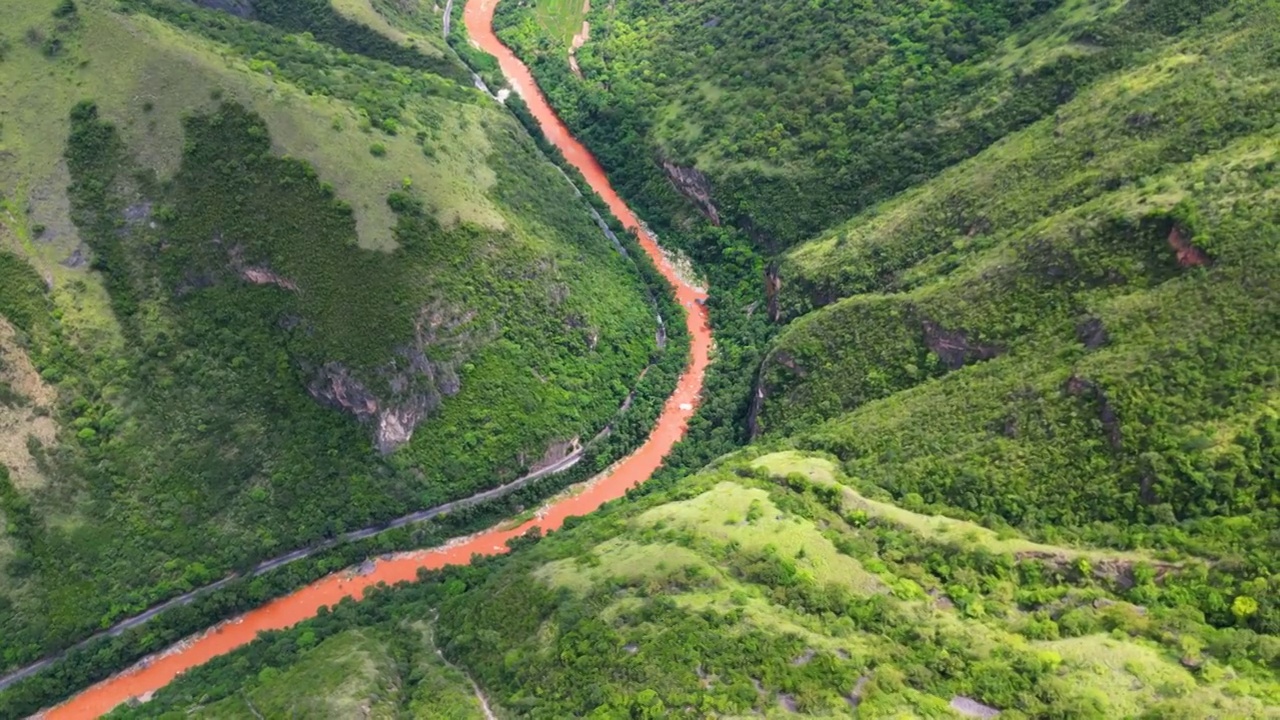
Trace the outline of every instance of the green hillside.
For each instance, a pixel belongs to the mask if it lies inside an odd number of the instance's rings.
[[[0,498],[0,668],[17,667],[162,600],[289,550],[499,484],[588,440],[610,422],[656,351],[654,306],[638,269],[601,234],[580,199],[509,113],[471,86],[470,74],[439,40],[409,49],[321,3],[254,3],[254,21],[171,0],[3,2],[0,74],[0,357]]]
[[[1143,552],[1111,552],[1038,544],[960,520],[908,511],[866,495],[827,458],[786,452],[732,460],[628,505],[616,505],[513,556],[354,604],[194,671],[144,705],[115,712],[118,718],[204,716],[247,697],[274,696],[281,677],[301,677],[325,659],[326,648],[392,632],[413,618],[436,620],[436,634],[447,656],[471,673],[503,717],[849,717],[950,717],[966,700],[1001,710],[1001,717],[1275,717],[1280,685],[1266,669],[1276,650],[1245,630],[1212,628],[1177,606],[1175,587],[1196,582],[1200,561],[1164,563]],[[339,702],[352,697],[320,681],[293,688],[289,701]],[[411,687],[358,696],[398,701],[402,717],[429,717],[410,702]],[[418,653],[430,652],[430,641],[413,638]],[[381,674],[384,685],[396,682],[390,670]]]
[[[494,25],[531,68],[555,110],[599,158],[622,195],[706,283],[717,346],[698,411],[684,440],[647,485],[548,536],[513,540],[514,551],[340,606],[194,670],[119,718],[362,712],[389,717],[606,718],[728,717],[1280,718],[1280,72],[1280,0],[933,0],[777,3],[501,0]],[[22,337],[78,337],[64,328],[104,327],[103,336],[155,338],[180,306],[184,325],[219,336],[210,317],[240,306],[210,286],[208,307],[173,303],[158,292],[221,251],[193,242],[163,253],[104,230],[103,243],[122,246],[127,292],[86,286],[75,302],[40,291],[40,275],[12,264],[24,290],[0,292]],[[555,202],[503,176],[495,159],[483,217],[456,220],[476,195],[415,203],[418,176],[386,208],[390,241],[366,261],[342,255],[338,266],[395,286],[416,305],[422,285],[405,279],[438,247],[423,238],[487,232],[526,238],[534,218],[579,244]],[[241,189],[221,178],[295,165],[263,149],[256,116],[279,135],[262,99],[251,111],[214,105],[186,122],[185,162],[162,186],[165,230],[196,239],[241,219],[217,215]],[[394,51],[328,17],[300,47],[393,54],[422,43],[444,26],[419,3],[343,1],[333,7],[395,39]],[[348,338],[332,304],[265,286],[279,308],[335,332],[286,335],[284,357],[332,356],[354,370],[396,348],[392,324]],[[288,71],[362,108],[394,163],[412,122],[372,93],[344,95],[346,64],[323,75]],[[256,237],[245,262],[296,282],[324,282],[335,256],[289,253],[288,235]],[[166,0],[146,0],[147,26],[241,47],[248,25],[175,12]],[[35,408],[60,378],[14,363],[0,377]],[[615,282],[592,302],[635,310],[615,325],[616,338],[638,338],[647,321]],[[389,314],[384,297],[332,284],[343,313]],[[427,423],[390,460],[389,478],[427,459]],[[40,528],[42,506],[13,491],[2,497],[18,528]],[[148,186],[109,180],[86,185],[126,210]],[[607,367],[631,369],[650,348],[619,339]],[[19,489],[50,467],[40,453],[11,467]],[[455,126],[500,146],[505,119]],[[567,35],[586,13],[592,31],[570,66]],[[628,381],[593,377],[581,392],[611,399]],[[457,3],[448,43],[474,62]],[[233,141],[252,162],[243,171],[218,162]],[[12,533],[0,550],[24,568],[24,535]],[[419,69],[451,88],[443,54]],[[108,135],[99,117],[80,106],[77,123]],[[462,353],[483,336],[463,330],[448,347]],[[606,271],[560,267],[581,284]],[[462,162],[442,143],[429,162]],[[128,179],[127,163],[90,162]],[[600,246],[599,267],[626,274]],[[42,413],[20,411],[35,436]],[[113,314],[90,301],[109,292]],[[175,373],[168,355],[147,362]],[[496,85],[491,58],[477,67]],[[114,121],[126,148],[131,125]]]
[[[205,718],[298,717],[344,717],[399,718],[406,709],[418,717],[446,720],[484,719],[481,702],[465,675],[435,654],[430,626],[423,623],[405,623],[386,632],[353,630],[317,642],[315,635],[297,637],[304,654],[286,671],[268,667],[257,674],[258,685],[250,692],[238,694],[200,708],[193,716]]]
[[[556,107],[600,157],[632,199],[708,269],[719,341],[739,358],[738,379],[754,373],[749,406],[723,401],[709,408],[721,426],[742,423],[750,438],[783,439],[836,454],[851,475],[887,489],[899,500],[957,509],[992,526],[1013,526],[1038,537],[1208,553],[1232,559],[1234,576],[1223,595],[1246,583],[1275,587],[1277,527],[1277,357],[1280,351],[1276,215],[1279,7],[1268,0],[1226,3],[1132,0],[1128,2],[776,4],[749,8],[621,2],[591,9],[592,39],[576,52],[582,77],[568,70],[562,47],[538,28],[539,3],[511,3],[499,12],[500,35],[529,61]],[[744,329],[765,311],[775,321],[768,331]],[[771,125],[766,150],[744,133]],[[1264,610],[1250,621],[1257,630],[1275,631]],[[1213,622],[1230,623],[1227,603],[1217,604]],[[826,91],[852,93],[841,103]]]
[[[547,28],[545,8],[560,7],[551,0],[499,4],[499,35],[529,61],[557,107],[632,195],[657,191],[648,177],[657,170],[674,180],[705,214],[748,231],[754,240],[772,249],[795,243],[991,145],[1009,132],[1048,115],[1101,75],[1137,61],[1172,35],[1226,4],[1225,0],[1007,0],[827,2],[789,1],[747,5],[726,0],[676,4],[629,0],[591,4],[591,40],[575,53],[582,78],[575,76],[566,62],[568,40]]]
[[[1121,523],[1110,542],[1151,542],[1179,521],[1205,520],[1193,533],[1210,535],[1222,551],[1248,554],[1252,573],[1274,567],[1273,551],[1248,548],[1248,539],[1276,528],[1277,357],[1280,353],[1279,227],[1275,210],[1280,184],[1280,86],[1273,71],[1280,31],[1272,6],[1258,5],[1255,12],[1216,15],[1140,67],[1114,74],[1058,109],[1057,114],[782,257],[779,270],[781,314],[798,318],[779,334],[762,369],[757,433],[798,436],[845,459],[850,472],[884,487],[1048,534],[1098,521]],[[1195,543],[1200,540],[1161,538],[1158,542]]]
[[[676,454],[673,464],[688,472],[747,440],[761,428],[787,432],[940,373],[921,352],[918,327],[876,326],[876,338],[901,340],[901,347],[869,351],[894,360],[869,380],[837,363],[821,363],[831,371],[807,385],[767,363],[764,392],[793,398],[786,408],[752,405],[762,361],[782,323],[853,294],[903,292],[957,271],[961,260],[1016,239],[1034,224],[1155,175],[1269,127],[1274,121],[1268,94],[1274,61],[1273,5],[1261,1],[1113,0],[816,3],[788,2],[767,4],[611,2],[591,6],[591,40],[574,52],[578,73],[569,64],[568,49],[547,19],[561,2],[500,2],[495,23],[501,37],[528,63],[557,112],[600,159],[615,185],[668,244],[689,254],[709,281],[720,360],[709,379],[701,423],[690,426],[695,441]],[[811,340],[796,332],[797,351],[846,340],[843,332]],[[1141,220],[1143,207],[1092,212]],[[1172,205],[1147,188],[1155,213]]]

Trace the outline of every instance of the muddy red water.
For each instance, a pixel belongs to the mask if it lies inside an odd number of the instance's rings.
[[[706,294],[686,283],[666,260],[652,237],[641,231],[639,242],[677,289],[678,299],[686,310],[686,320],[692,341],[690,362],[644,445],[575,495],[553,502],[542,509],[536,518],[517,526],[486,531],[446,547],[403,554],[392,559],[377,560],[372,572],[358,576],[350,571],[337,573],[229,621],[82,692],[65,703],[42,714],[49,719],[98,717],[127,700],[157,691],[182,672],[253,641],[260,631],[286,628],[315,615],[320,607],[335,604],[345,597],[360,598],[365,589],[383,581],[389,584],[415,579],[418,569],[468,563],[473,554],[505,553],[505,542],[535,526],[548,530],[559,528],[567,517],[587,514],[649,478],[684,432],[703,385],[712,339],[705,310],[699,302]],[[490,28],[497,0],[469,0],[464,15],[469,36],[482,48],[498,58],[503,72],[528,105],[550,141],[555,144],[626,226],[637,229],[640,223],[611,186],[600,164],[572,135],[552,111],[526,67],[495,36]]]

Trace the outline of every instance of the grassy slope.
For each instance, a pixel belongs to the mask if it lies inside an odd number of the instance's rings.
[[[0,310],[32,338],[31,358],[59,393],[60,447],[47,453],[59,480],[31,495],[41,528],[0,578],[0,623],[5,664],[17,663],[166,596],[224,574],[230,566],[509,478],[540,457],[548,443],[594,432],[613,414],[653,348],[653,314],[632,267],[617,255],[513,119],[479,93],[429,73],[408,71],[182,5],[134,3],[157,14],[111,12],[107,3],[85,0],[71,18],[52,18],[55,2],[5,3],[7,51],[0,65],[0,172],[5,190],[0,241],[34,266],[34,273],[0,253]],[[304,364],[339,358],[372,383],[394,349],[412,339],[412,320],[423,304],[472,317],[474,338],[457,368],[463,386],[389,463],[370,456],[368,429],[306,397]],[[208,241],[219,235],[300,288],[298,293],[238,282],[225,249]],[[73,104],[92,99],[98,111],[71,167],[65,161]],[[396,135],[370,127],[389,103],[401,113]],[[386,200],[395,191],[422,205],[396,214]],[[301,317],[312,332],[284,333],[280,321]],[[24,33],[60,41],[52,58]],[[123,222],[125,208],[144,208],[150,202],[149,218]],[[77,249],[93,267],[62,264]]]
[[[252,692],[228,699],[207,708],[199,715],[211,718],[251,717],[254,710],[272,717],[351,717],[361,713],[370,718],[394,717],[394,697],[380,698],[378,690],[394,688],[389,677],[396,671],[394,660],[382,645],[363,633],[355,633],[326,640],[296,666],[283,673],[267,673],[262,684]],[[310,691],[304,695],[296,694],[295,689],[305,685]]]
[[[902,497],[912,492],[986,516],[1031,526],[1078,526],[1097,519],[1161,523],[1205,517],[1252,517],[1221,549],[1244,552],[1249,534],[1275,527],[1275,504],[1266,479],[1274,470],[1276,318],[1277,164],[1275,124],[1280,102],[1272,68],[1280,31],[1272,3],[1251,3],[1215,17],[1140,67],[1109,77],[1042,122],[828,234],[787,253],[781,267],[781,305],[789,316],[826,304],[794,321],[780,334],[761,374],[767,396],[758,424],[767,433],[802,436],[850,461],[849,471]],[[1175,230],[1200,248],[1208,267],[1179,267],[1169,237]],[[961,335],[943,339],[962,350],[946,364],[929,324]],[[1265,577],[1267,552],[1252,558]]]
[[[535,13],[538,20],[547,34],[567,47],[571,45],[573,37],[581,32],[582,23],[585,16],[584,9],[584,3],[577,0],[545,0],[535,5]]]
[[[399,44],[411,46],[425,55],[433,57],[445,57],[448,52],[441,30],[440,15],[423,0],[406,3],[389,0],[333,0],[332,5],[343,16],[371,28]],[[406,31],[404,22],[394,22],[397,14],[408,15],[427,22],[428,27],[422,32]]]
[[[396,657],[396,649],[385,633],[355,630],[315,643],[314,639],[302,642],[310,649],[297,664],[282,672],[272,669],[259,674],[254,689],[199,708],[193,717],[220,719],[266,717],[329,717],[400,718],[406,709],[412,717],[466,720],[485,717],[469,683],[459,671],[446,665],[435,653],[430,641],[430,629],[420,623],[401,630],[417,644],[411,656]]]
[[[996,554],[1059,556],[1070,561],[1082,557],[1095,560],[1111,560],[1128,562],[1153,561],[1152,557],[1140,553],[1093,550],[1035,543],[1010,533],[998,533],[979,524],[942,515],[929,515],[911,511],[885,501],[870,498],[847,486],[841,486],[844,507],[855,512],[861,512],[872,518],[880,518],[908,529],[923,539],[944,544],[955,543],[972,550],[978,548]],[[775,476],[787,476],[793,473],[800,473],[815,483],[829,485],[836,484],[840,472],[830,460],[796,451],[783,451],[763,456],[752,464],[765,469]]]
[[[493,184],[483,133],[461,118],[443,128],[435,157],[424,156],[412,135],[375,139],[357,131],[360,120],[353,104],[314,94],[306,95],[291,83],[276,81],[233,52],[140,14],[128,15],[92,11],[80,13],[80,27],[67,38],[68,47],[61,59],[53,63],[11,31],[14,48],[5,62],[5,142],[14,155],[4,167],[8,182],[18,192],[8,201],[20,211],[32,197],[56,199],[66,182],[65,170],[57,170],[68,129],[67,110],[78,100],[93,96],[106,118],[119,126],[143,163],[165,178],[176,170],[182,143],[181,115],[195,109],[216,107],[211,90],[251,108],[267,120],[278,152],[307,160],[355,210],[361,243],[368,247],[390,248],[395,220],[384,199],[406,176],[415,179],[446,222],[463,220],[497,228],[504,224],[493,201],[484,193]],[[15,31],[31,27],[53,35],[49,9],[57,3],[17,3]],[[369,162],[367,149],[377,139],[388,147],[387,162]],[[51,227],[70,225],[68,217],[38,214],[31,221]],[[35,202],[35,213],[57,211]],[[40,82],[44,94],[31,91]]]
[[[896,686],[897,669],[913,676],[907,656],[934,643],[957,652],[956,640],[968,645],[962,653],[971,672],[998,674],[999,663],[1023,652],[1047,664],[1046,676],[1087,715],[1112,717],[1165,705],[1165,710],[1215,707],[1228,716],[1259,717],[1280,687],[1272,680],[1234,686],[1257,698],[1234,697],[1225,680],[1196,679],[1175,661],[1177,649],[1126,636],[1083,635],[1063,640],[1039,640],[1028,626],[1035,604],[1001,605],[1010,587],[983,593],[985,604],[961,601],[961,588],[931,572],[919,573],[908,543],[881,545],[877,551],[859,544],[883,531],[905,530],[915,541],[959,557],[976,552],[1009,557],[1092,558],[1097,566],[1145,562],[1140,555],[1049,546],[994,534],[962,521],[910,512],[887,503],[866,500],[848,488],[835,516],[813,501],[823,495],[791,479],[786,491],[720,470],[687,479],[675,497],[656,499],[579,530],[591,540],[569,534],[528,558],[531,571],[510,569],[473,591],[477,598],[500,592],[484,606],[461,600],[444,613],[458,652],[495,693],[510,692],[507,701],[537,716],[556,701],[533,702],[534,694],[569,695],[557,681],[610,675],[612,692],[654,688],[671,709],[689,704],[706,709],[730,695],[746,704],[717,708],[735,715],[754,708],[782,716],[778,702],[788,694],[804,713],[841,715],[855,677],[870,675],[859,712],[873,718],[903,711],[919,715],[941,706],[942,687],[981,698],[982,681],[963,670],[921,694],[919,674]],[[886,605],[918,628],[909,641],[896,633],[889,618],[853,624],[821,611],[820,599],[797,600],[786,592],[798,587],[844,587],[863,600],[891,591]],[[545,606],[540,624],[516,620],[495,624],[505,640],[495,647],[468,628],[488,627],[495,608],[516,595],[521,572],[573,592]],[[813,479],[813,487],[851,482],[829,461],[792,452],[762,456],[751,463],[778,479],[795,474]],[[574,664],[542,679],[541,663],[594,636],[612,646],[596,669]],[[729,638],[748,636],[755,653],[740,657],[722,646],[711,618],[720,612],[733,618]],[[503,671],[485,659],[495,652],[514,653],[533,668]],[[782,558],[783,578],[743,561],[754,553]],[[751,677],[761,680],[761,696],[739,694],[728,687]],[[699,612],[711,627],[694,633],[674,619]],[[954,592],[961,607],[925,602],[921,587],[931,594]],[[1078,602],[1063,578],[1055,614]],[[840,519],[865,508],[872,519],[858,529]],[[507,627],[539,627],[537,633],[506,635]],[[576,616],[583,611],[597,613],[605,628]],[[673,617],[660,619],[666,601],[674,601]],[[584,712],[585,707],[561,704],[562,711]],[[1034,700],[1015,707],[1032,713]],[[620,711],[628,701],[615,699],[612,708]],[[876,670],[864,671],[872,657]]]
[[[791,452],[722,460],[718,468],[685,479],[679,488],[605,511],[488,570],[468,571],[463,579],[417,587],[372,602],[365,621],[384,628],[374,617],[429,617],[439,607],[442,646],[511,712],[530,717],[700,715],[785,717],[787,706],[812,717],[845,717],[856,695],[859,717],[946,716],[950,698],[962,694],[1002,708],[1008,716],[1120,717],[1154,713],[1151,717],[1273,717],[1280,686],[1267,671],[1224,652],[1223,636],[1158,603],[1141,612],[1124,599],[1133,592],[1121,576],[1148,561],[1141,556],[1030,543],[1011,534],[1001,538],[961,520],[917,513],[861,497],[829,459]],[[299,634],[322,631],[323,623],[260,646],[243,670],[234,657],[199,671],[159,694],[157,701],[120,717],[151,717],[184,708],[213,687],[215,698],[240,686],[253,693],[275,647],[288,647]],[[1082,556],[1094,560],[1095,569],[1080,572]]]

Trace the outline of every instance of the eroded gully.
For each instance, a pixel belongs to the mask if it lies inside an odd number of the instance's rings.
[[[259,632],[287,628],[348,597],[359,599],[367,587],[416,579],[418,570],[468,563],[473,554],[488,555],[506,552],[505,542],[536,526],[546,531],[558,529],[568,517],[588,514],[608,501],[623,496],[628,489],[647,480],[685,432],[686,425],[694,411],[709,360],[712,338],[703,301],[705,294],[682,279],[647,232],[639,230],[641,246],[676,289],[677,298],[684,308],[691,341],[690,361],[673,394],[668,399],[653,431],[641,447],[588,484],[579,493],[550,502],[530,520],[514,526],[503,525],[435,549],[411,552],[375,561],[372,570],[358,575],[350,570],[332,574],[291,594],[218,625],[84,691],[63,704],[41,713],[47,720],[98,717],[131,698],[144,697],[167,684],[179,674],[253,641]],[[625,226],[640,229],[639,221],[613,189],[598,162],[554,114],[527,69],[495,36],[490,25],[498,0],[468,0],[463,16],[469,36],[485,51],[495,56],[514,90],[522,96],[547,137],[580,172]]]

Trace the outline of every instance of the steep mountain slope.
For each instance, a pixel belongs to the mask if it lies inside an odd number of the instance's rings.
[[[833,277],[860,277],[874,266],[859,256],[819,253],[801,274],[791,267],[778,276],[779,255],[906,190],[915,190],[948,168],[1002,142],[1017,130],[1040,124],[1114,74],[1146,67],[1164,57],[1179,62],[1170,48],[1189,41],[1202,19],[1260,12],[1255,4],[1174,0],[1114,0],[914,2],[651,3],[622,0],[589,6],[590,40],[574,51],[575,72],[559,26],[582,10],[574,3],[527,1],[498,3],[499,33],[532,68],[541,86],[568,125],[591,147],[624,195],[670,245],[689,253],[708,280],[721,360],[709,377],[702,424],[690,426],[697,441],[678,452],[672,462],[689,471],[750,438],[754,380],[776,323],[853,293],[876,289],[839,290]],[[1138,119],[1121,140],[1098,140],[1091,164],[1060,156],[1058,211],[1092,197],[1071,183],[1090,183],[1093,171],[1110,170],[1109,184],[1125,179],[1103,152],[1145,131],[1212,139],[1215,129],[1177,131]],[[937,228],[920,226],[911,241],[895,241],[899,262],[918,263]],[[1259,52],[1238,68],[1260,79],[1236,78],[1237,89],[1261,84],[1271,63],[1265,40]],[[1016,196],[1018,209],[1031,214],[1004,218],[997,231],[1040,220],[1040,204]],[[956,235],[982,230],[947,215],[946,194],[937,194],[938,209]],[[820,397],[822,418],[849,407],[847,398]],[[1034,178],[1042,145],[1021,156],[1023,172]],[[1148,158],[1134,170],[1148,173],[1168,159]],[[1246,119],[1244,114],[1214,117],[1224,127]],[[988,205],[1004,205],[995,187]],[[1221,95],[1208,103],[1236,102]],[[1107,130],[1123,119],[1107,118]]]
[[[286,671],[266,670],[260,676],[261,684],[250,693],[238,694],[201,708],[195,715],[210,718],[290,717],[347,717],[396,718],[405,708],[416,717],[462,720],[485,718],[482,701],[464,675],[433,651],[431,626],[426,623],[405,623],[388,632],[356,630],[317,642],[315,634],[297,638],[306,655]]]
[[[800,241],[984,148],[1011,131],[1047,115],[1098,76],[1130,63],[1153,45],[1227,3],[1220,0],[1011,0],[824,2],[737,3],[726,0],[692,3],[665,3],[630,0],[590,5],[590,41],[574,52],[579,74],[568,65],[566,39],[547,28],[543,17],[560,4],[546,0],[499,4],[499,34],[529,61],[558,108],[633,196],[657,193],[652,174],[668,177],[711,222],[744,228],[756,242],[773,249]]]
[[[0,667],[17,666],[167,598],[278,553],[510,480],[531,467],[558,460],[609,424],[656,351],[654,305],[637,269],[597,228],[582,201],[508,113],[471,85],[470,75],[451,53],[406,49],[320,3],[240,3],[256,20],[167,0],[52,2],[4,2],[0,166],[4,188],[0,255],[1,439],[5,466],[0,508]]]
[[[1095,521],[1125,523],[1116,535],[1162,534],[1176,521],[1249,516],[1256,523],[1221,549],[1274,530],[1280,295],[1276,204],[1280,175],[1280,91],[1274,71],[1280,32],[1272,6],[1262,3],[1213,16],[1142,66],[1110,76],[1046,119],[930,181],[785,254],[777,274],[781,314],[801,317],[782,330],[762,368],[756,431],[801,437],[850,461],[850,472],[903,495],[911,493],[1027,528],[1076,527]],[[1247,551],[1262,571],[1274,562],[1273,551]],[[1138,530],[1132,522],[1166,527]]]
[[[576,52],[582,78],[568,71],[562,49],[538,22],[548,9],[537,3],[508,5],[503,33],[532,63],[552,99],[642,204],[682,213],[669,199],[674,185],[705,220],[676,219],[672,235],[712,267],[712,297],[723,321],[763,312],[722,269],[749,253],[733,235],[743,230],[765,249],[784,247],[854,209],[867,208],[843,223],[770,258],[763,286],[778,333],[763,354],[749,411],[720,421],[746,421],[752,436],[787,438],[837,454],[854,474],[888,488],[900,499],[916,496],[1046,536],[1065,534],[1107,543],[1169,545],[1240,557],[1239,583],[1273,575],[1273,543],[1254,543],[1275,533],[1277,299],[1276,158],[1278,13],[1275,2],[1200,3],[1137,0],[1025,4],[779,4],[722,11],[712,4],[615,3],[591,10],[592,40]],[[778,119],[771,161],[735,134],[742,125]],[[856,95],[849,101],[813,105],[826,86]],[[981,41],[959,56],[949,47],[968,31]],[[885,41],[880,54],[850,51],[874,36]],[[682,151],[699,172],[671,167]],[[736,186],[732,164],[753,166]],[[720,333],[721,343],[742,342],[732,330]],[[844,63],[839,80],[819,72]]]
[[[1276,651],[1248,631],[1211,628],[1176,606],[1178,593],[1195,585],[1200,561],[1161,562],[1142,552],[1112,552],[1043,545],[946,517],[909,512],[876,498],[827,458],[787,452],[740,458],[682,480],[677,488],[608,510],[488,568],[461,570],[335,612],[194,671],[146,704],[112,713],[114,718],[207,715],[247,697],[279,692],[278,673],[301,678],[335,644],[348,644],[437,617],[435,630],[447,655],[469,671],[503,715],[530,717],[814,716],[947,717],[1002,711],[1001,717],[1274,717],[1280,686],[1264,668]],[[298,704],[347,696],[314,682],[293,688],[286,702]],[[366,692],[360,699],[388,698],[410,717],[426,717],[409,704],[413,683],[386,695]]]

